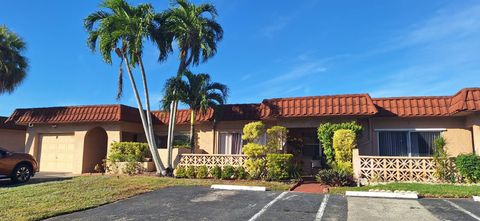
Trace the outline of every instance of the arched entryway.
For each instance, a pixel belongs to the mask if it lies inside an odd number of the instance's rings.
[[[84,144],[83,156],[83,160],[82,173],[96,172],[94,166],[102,164],[107,155],[107,149],[108,137],[106,132],[102,127],[97,127],[88,131],[85,137]]]

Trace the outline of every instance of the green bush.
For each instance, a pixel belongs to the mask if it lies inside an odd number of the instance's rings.
[[[188,166],[186,170],[186,176],[191,179],[195,178],[196,176],[196,170],[195,166]]]
[[[333,145],[335,156],[335,164],[337,169],[347,174],[353,174],[352,158],[353,156],[352,151],[356,146],[355,141],[356,143],[356,137],[355,133],[351,130],[345,129],[341,129],[334,132],[333,141]]]
[[[330,186],[351,186],[355,184],[355,183],[351,174],[343,173],[345,172],[335,169],[322,169],[324,170],[320,170],[316,176],[317,181],[321,183],[322,184]]]
[[[292,162],[293,156],[292,154],[267,154],[267,163],[266,167],[267,173],[267,178],[270,180],[283,180],[288,179],[292,177],[292,170],[293,166]]]
[[[143,169],[139,162],[129,161],[128,161],[122,169],[122,173],[130,175],[139,174],[143,172]]]
[[[108,159],[111,162],[144,162],[146,158],[151,158],[151,154],[148,146],[146,143],[130,142],[116,142],[112,143]]]
[[[247,179],[247,176],[248,174],[243,166],[240,166],[235,168],[235,177],[238,179]]]
[[[247,141],[247,143],[254,142],[254,143],[258,142],[259,138],[266,132],[264,123],[260,121],[255,121],[257,122],[251,122],[245,125],[243,129],[242,139]]]
[[[274,126],[266,130],[267,138],[267,147],[269,152],[274,153],[278,151],[283,150],[284,145],[286,142],[287,138],[288,130],[286,127],[280,126]]]
[[[257,179],[261,178],[264,173],[265,169],[265,164],[266,162],[264,158],[267,153],[267,149],[265,145],[260,145],[256,143],[247,143],[243,148],[243,153],[249,158],[245,161],[245,165],[248,172],[251,178],[256,179]]]
[[[363,130],[361,126],[357,124],[353,121],[354,122],[350,122],[337,124],[328,123],[320,124],[317,131],[318,139],[322,145],[322,149],[326,159],[328,166],[333,167],[334,165],[335,156],[333,146],[333,140],[334,132],[340,129],[346,129],[354,131],[358,138],[360,136]]]
[[[207,166],[203,165],[199,167],[198,166],[197,171],[196,178],[200,179],[204,179],[208,177],[208,170]]]
[[[214,177],[216,179],[221,179],[222,177],[222,170],[220,166],[216,165],[212,168],[211,173],[213,178]]]
[[[472,153],[473,154],[465,154],[457,156],[455,163],[456,163],[456,167],[461,176],[468,182],[471,183],[475,183],[479,181],[480,181],[480,157]]]
[[[434,174],[437,179],[444,182],[452,182],[452,183],[456,181],[456,170],[454,165],[453,160],[449,159],[446,149],[445,150],[446,143],[445,139],[441,136],[437,137],[434,142],[435,146],[435,150],[433,156],[434,161],[436,166],[435,169],[435,174]]]
[[[185,167],[181,166],[177,166],[177,168],[175,170],[175,177],[180,178],[185,178],[186,176],[186,172]]]
[[[235,177],[235,168],[233,166],[227,165],[228,166],[224,166],[222,173],[221,178],[227,180],[236,178]]]

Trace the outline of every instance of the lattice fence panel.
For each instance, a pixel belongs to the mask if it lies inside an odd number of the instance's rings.
[[[236,167],[237,166],[243,166],[248,156],[242,155],[238,155],[218,154],[181,154],[178,166],[203,166],[203,165],[207,166],[210,171],[213,167],[217,165],[223,168],[223,167],[228,165]]]
[[[360,156],[360,176],[369,180],[388,181],[418,181],[422,182],[433,181],[435,180],[435,163],[432,157],[390,157],[368,156]]]

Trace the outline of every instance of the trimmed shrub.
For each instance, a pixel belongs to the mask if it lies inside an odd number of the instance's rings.
[[[227,165],[228,166],[224,166],[222,173],[221,178],[227,180],[236,178],[235,177],[235,168],[233,166]]]
[[[213,167],[211,171],[212,177],[214,177],[216,179],[221,179],[222,177],[222,170],[220,166],[217,165]]]
[[[137,162],[144,162],[146,158],[151,158],[151,154],[148,147],[147,143],[129,142],[116,142],[112,143],[109,155],[108,160],[112,162],[130,162],[128,161]]]
[[[197,168],[196,178],[200,179],[204,179],[208,177],[208,167],[204,165],[201,166]]]
[[[143,172],[143,168],[141,166],[139,162],[129,161],[128,161],[122,169],[122,173],[130,175],[139,174]]]
[[[283,150],[284,145],[286,142],[287,138],[288,130],[286,127],[280,126],[274,126],[266,130],[267,138],[267,144],[268,152],[275,153],[275,152]]]
[[[355,141],[356,143],[356,137],[355,133],[351,130],[345,129],[341,129],[334,132],[333,141],[333,145],[335,156],[335,164],[337,169],[347,174],[353,174],[352,157],[352,151],[356,146]]]
[[[444,182],[452,182],[452,183],[456,181],[456,170],[452,160],[449,159],[448,156],[446,149],[445,150],[446,143],[445,139],[441,136],[437,137],[434,142],[435,146],[435,150],[433,156],[434,161],[436,166],[435,168],[435,172],[434,174],[437,179]]]
[[[473,154],[464,154],[457,156],[455,163],[456,163],[456,167],[461,176],[468,182],[471,183],[475,183],[479,181],[480,181],[480,157],[472,153]]]
[[[355,184],[353,177],[351,174],[347,174],[342,171],[335,169],[322,169],[324,170],[320,170],[316,176],[317,181],[325,185],[334,186],[351,186]]]
[[[333,140],[334,132],[340,129],[346,129],[354,131],[358,138],[361,134],[364,129],[353,121],[351,122],[336,124],[328,123],[320,124],[317,131],[317,135],[319,140],[322,145],[322,149],[326,159],[328,166],[333,167],[334,163],[335,155],[333,147]]]
[[[283,180],[291,178],[292,170],[293,166],[292,163],[293,155],[291,154],[267,154],[267,163],[266,167],[267,173],[267,178],[270,180]]]
[[[248,172],[251,178],[256,179],[257,179],[261,178],[264,173],[265,169],[265,164],[266,162],[264,158],[267,153],[267,149],[265,145],[260,145],[256,143],[247,143],[243,148],[243,153],[249,158],[245,161],[245,165]]]
[[[248,174],[243,166],[240,166],[235,168],[235,177],[238,179],[247,179],[247,176]]]
[[[261,136],[266,133],[264,123],[260,121],[255,121],[257,122],[251,122],[245,125],[243,129],[242,139],[247,141],[248,143],[252,142],[257,143],[260,137]]]
[[[180,178],[185,178],[186,176],[186,171],[184,167],[182,166],[177,166],[177,168],[175,170],[175,177]]]
[[[195,178],[196,176],[196,170],[195,166],[188,166],[186,170],[186,176],[191,179]]]

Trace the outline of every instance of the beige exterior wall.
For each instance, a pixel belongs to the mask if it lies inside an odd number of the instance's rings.
[[[25,145],[25,151],[33,156],[38,160],[42,160],[39,157],[40,146],[39,139],[43,134],[73,134],[74,143],[73,164],[73,173],[78,174],[83,173],[83,164],[85,140],[85,137],[88,131],[94,128],[99,127],[103,128],[106,131],[108,139],[107,140],[107,148],[110,148],[111,143],[120,141],[121,137],[120,128],[118,124],[110,123],[89,123],[85,124],[69,124],[47,125],[34,125],[33,127],[29,127],[27,130]],[[40,171],[42,170],[40,167]]]
[[[447,153],[452,156],[455,156],[462,153],[470,153],[473,151],[472,136],[471,130],[465,127],[466,118],[462,117],[440,117],[438,118],[372,118],[372,133],[373,137],[371,145],[366,145],[359,149],[360,151],[360,155],[378,155],[378,147],[377,134],[376,130],[387,129],[443,129],[442,134],[446,141],[446,145]]]
[[[466,127],[472,128],[472,137],[474,150],[477,155],[480,155],[480,114],[472,114],[466,117]]]
[[[0,129],[0,147],[1,147],[10,151],[15,152],[25,152],[25,143],[26,131],[22,130],[14,130]]]

